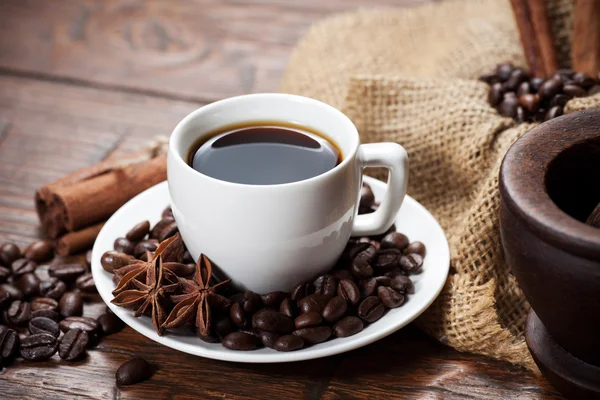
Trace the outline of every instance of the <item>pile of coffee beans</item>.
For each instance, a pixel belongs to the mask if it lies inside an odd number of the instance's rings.
[[[237,292],[233,286],[219,288],[219,294],[226,296],[229,301],[226,307],[212,310],[212,331],[206,341],[220,341],[224,347],[234,350],[252,350],[264,346],[280,351],[293,351],[338,337],[347,337],[362,331],[365,326],[382,318],[388,309],[401,307],[415,291],[415,287],[408,275],[420,273],[427,250],[421,242],[411,242],[407,236],[396,231],[393,225],[388,231],[381,235],[370,237],[351,238],[343,254],[334,269],[309,281],[298,283],[290,293],[280,291],[263,294],[258,294],[251,291]],[[108,251],[102,256],[101,263],[104,269],[111,273],[129,264],[135,259],[146,260],[162,241],[176,234],[178,230],[168,207],[162,214],[162,219],[152,228],[148,221],[140,222],[122,237],[115,240],[114,251]],[[373,212],[377,208],[371,188],[363,184],[359,213]],[[189,277],[195,264],[186,250],[183,263],[190,267],[185,276],[178,276],[179,281]],[[167,314],[173,308],[173,304],[166,310]],[[190,318],[191,325],[196,318]]]
[[[596,77],[592,77],[584,73],[573,71],[569,69],[558,70],[549,78],[532,77],[528,72],[509,63],[497,65],[493,72],[482,75],[479,79],[489,84],[488,101],[501,115],[512,118],[518,122],[542,122],[562,115],[565,104],[572,98],[589,96],[600,93],[600,74]]]

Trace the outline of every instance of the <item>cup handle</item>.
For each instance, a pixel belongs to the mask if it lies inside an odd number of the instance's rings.
[[[404,148],[400,145],[396,143],[374,143],[370,144],[363,144],[359,146],[357,154],[358,165],[361,170],[361,181],[363,174],[364,167],[384,167],[389,170],[388,179],[388,186],[382,202],[376,211],[369,214],[357,215],[354,221],[352,232],[352,236],[367,236],[381,233],[388,229],[393,223],[399,210],[405,196],[407,190],[408,178],[408,156]]]

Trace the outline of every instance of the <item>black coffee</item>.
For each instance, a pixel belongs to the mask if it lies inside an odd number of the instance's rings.
[[[237,183],[257,185],[267,185],[280,184],[304,180],[324,173],[332,169],[341,162],[341,153],[336,146],[316,132],[294,125],[282,126],[270,125],[266,123],[247,124],[232,126],[218,131],[191,147],[189,163],[196,171],[217,179]]]

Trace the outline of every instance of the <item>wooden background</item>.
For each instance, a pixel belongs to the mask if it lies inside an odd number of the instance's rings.
[[[0,2],[0,242],[12,241],[24,247],[40,234],[32,200],[34,189],[67,173],[111,155],[134,150],[157,135],[167,135],[182,117],[201,105],[231,95],[278,90],[278,82],[294,44],[311,23],[327,15],[367,5],[390,6],[411,6],[427,0],[128,0],[4,0]],[[295,364],[263,365],[234,364],[195,357],[160,346],[129,329],[105,339],[83,361],[69,364],[56,358],[40,364],[20,361],[0,374],[0,396],[4,399],[109,399],[280,398],[333,399],[348,398],[461,399],[561,399],[547,382],[520,368],[482,357],[462,354],[441,345],[410,327],[365,348],[337,356]],[[161,366],[150,381],[135,386],[118,389],[113,382],[117,366],[135,354]],[[93,316],[102,313],[105,306],[90,301],[85,312]]]

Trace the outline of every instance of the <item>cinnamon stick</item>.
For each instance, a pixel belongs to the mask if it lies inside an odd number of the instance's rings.
[[[104,222],[90,226],[81,230],[67,233],[58,239],[55,248],[59,256],[66,256],[78,253],[91,248],[92,247],[97,236],[104,224]]]
[[[547,13],[546,4],[545,0],[511,0],[512,7],[529,70],[534,76],[547,77],[556,71],[558,67],[557,58]]]
[[[574,24],[571,55],[572,59],[573,69],[578,72],[583,72],[595,77],[600,71],[600,1],[596,0],[576,0],[574,7]]]

